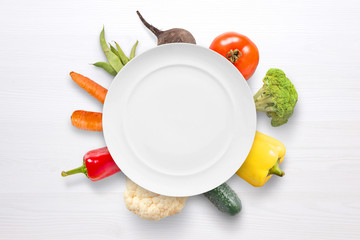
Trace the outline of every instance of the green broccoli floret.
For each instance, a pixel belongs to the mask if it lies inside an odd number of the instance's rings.
[[[296,90],[294,86],[289,79],[288,79],[283,71],[279,69],[270,68],[263,79],[264,85],[254,96],[255,103],[257,111],[265,112],[268,117],[272,118],[271,122],[271,126],[276,127],[286,123],[293,113],[293,111],[298,99],[298,95]]]

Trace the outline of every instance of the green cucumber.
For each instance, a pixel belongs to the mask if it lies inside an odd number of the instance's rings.
[[[225,183],[223,183],[223,184],[212,190],[208,192],[204,193],[204,194],[220,211],[228,214],[233,216],[240,212],[242,208],[241,202],[239,198],[235,192]]]

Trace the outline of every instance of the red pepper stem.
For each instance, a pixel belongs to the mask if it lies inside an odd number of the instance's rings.
[[[62,171],[61,175],[64,177],[75,174],[80,173],[84,173],[87,177],[87,169],[85,165],[85,162],[83,165],[77,168],[67,171]]]
[[[285,172],[280,169],[279,164],[279,160],[278,160],[273,167],[269,169],[269,174],[268,172],[269,176],[271,174],[276,175],[281,177],[285,175]]]

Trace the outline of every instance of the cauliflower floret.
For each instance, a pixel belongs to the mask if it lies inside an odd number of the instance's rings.
[[[170,197],[157,194],[149,191],[141,187],[129,179],[127,179],[126,189],[124,193],[124,198],[127,209],[144,219],[153,220],[159,220],[166,217],[179,213],[185,205],[187,198],[185,197]]]

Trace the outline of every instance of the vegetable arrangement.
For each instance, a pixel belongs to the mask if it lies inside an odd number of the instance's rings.
[[[213,50],[227,58],[241,73],[247,81],[251,77],[256,70],[259,60],[259,54],[258,49],[254,43],[247,37],[243,35],[233,32],[227,32],[216,37],[211,44],[209,48]]]
[[[188,31],[184,29],[178,28],[174,28],[169,30],[163,31],[162,31],[151,25],[143,18],[139,11],[137,11],[137,13],[139,17],[142,22],[158,39],[158,45],[160,45],[170,43],[180,43],[180,42],[196,44],[196,41],[192,34]]]
[[[115,163],[108,151],[107,146],[102,148],[93,150],[86,153],[83,158],[83,165],[77,168],[68,171],[64,171],[61,173],[63,177],[79,173],[83,173],[92,181],[97,181],[112,175],[120,171],[119,167]]]
[[[79,86],[85,90],[92,96],[102,103],[104,103],[107,92],[107,89],[106,89],[100,85],[88,78],[80,74],[73,72],[71,72],[70,75],[74,82],[78,84]]]
[[[185,205],[187,198],[185,197],[170,197],[157,194],[149,191],[141,187],[133,182],[127,178],[126,189],[124,193],[124,199],[126,207],[131,211],[140,217],[144,219],[151,220],[158,220],[178,213],[182,210]]]
[[[223,183],[223,184],[216,188],[208,192],[204,193],[204,196],[208,198],[220,211],[226,213],[230,215],[235,215],[239,213],[241,211],[242,207],[241,202],[239,198],[235,192],[225,183]]]
[[[74,111],[71,117],[71,121],[72,125],[80,129],[91,131],[102,131],[102,113],[97,112],[93,112],[81,110],[78,110]]]
[[[286,76],[282,70],[273,68],[269,70],[263,80],[264,84],[262,88],[254,95],[254,98],[257,111],[266,112],[268,117],[272,118],[271,125],[275,127],[285,124],[292,115],[293,111],[298,99],[297,91],[291,82]]]
[[[100,44],[103,51],[109,63],[105,62],[99,62],[92,64],[95,66],[102,68],[110,74],[114,76],[118,73],[127,62],[134,57],[135,57],[135,53],[137,45],[138,45],[138,40],[131,49],[130,58],[127,57],[122,50],[119,45],[115,42],[116,48],[110,44],[110,48],[107,44],[105,38],[105,34],[104,27],[100,35]]]
[[[285,175],[284,171],[281,170],[279,166],[284,159],[285,154],[286,150],[284,145],[279,141],[271,137],[259,132],[256,132],[254,142],[252,147],[244,163],[236,173],[237,175],[252,185],[256,187],[260,187],[264,185],[274,174],[281,177]]]
[[[297,102],[298,96],[294,86],[281,69],[271,68],[263,79],[264,86],[254,95],[254,99],[257,111],[266,113],[271,119],[271,125],[275,127],[285,124],[292,115]],[[285,174],[278,166],[283,162],[286,150],[284,145],[280,141],[257,131],[253,145],[247,158],[236,174],[255,187],[262,187],[274,174],[281,177]],[[163,196],[144,189],[127,178],[126,190],[124,194],[124,199],[126,207],[141,218],[152,220],[158,220],[179,213],[185,205],[187,198]],[[229,60],[247,80],[253,75],[259,62],[259,53],[255,44],[246,36],[233,32],[218,35],[209,47]],[[107,148],[105,147],[87,152],[83,158],[83,165],[77,168],[60,173],[63,177],[83,172],[91,181],[97,181],[117,173],[120,169],[113,160]],[[134,44],[128,58],[124,53],[116,41],[114,46],[106,43],[104,27],[100,34],[100,45],[106,57],[108,62],[97,62],[92,65],[103,69],[114,77],[129,61],[134,58],[138,41]],[[213,190],[202,194],[207,198],[222,212],[231,215],[236,215],[242,210],[241,200],[228,184],[224,183]],[[149,24],[137,10],[140,21],[158,38],[158,45],[180,42],[196,44],[196,40],[190,32],[184,29],[178,28],[162,31]],[[71,124],[80,129],[91,131],[102,131],[102,113],[79,110],[75,110],[71,117]],[[96,82],[78,73],[73,72],[69,73],[73,81],[103,104],[108,90],[96,83]]]

